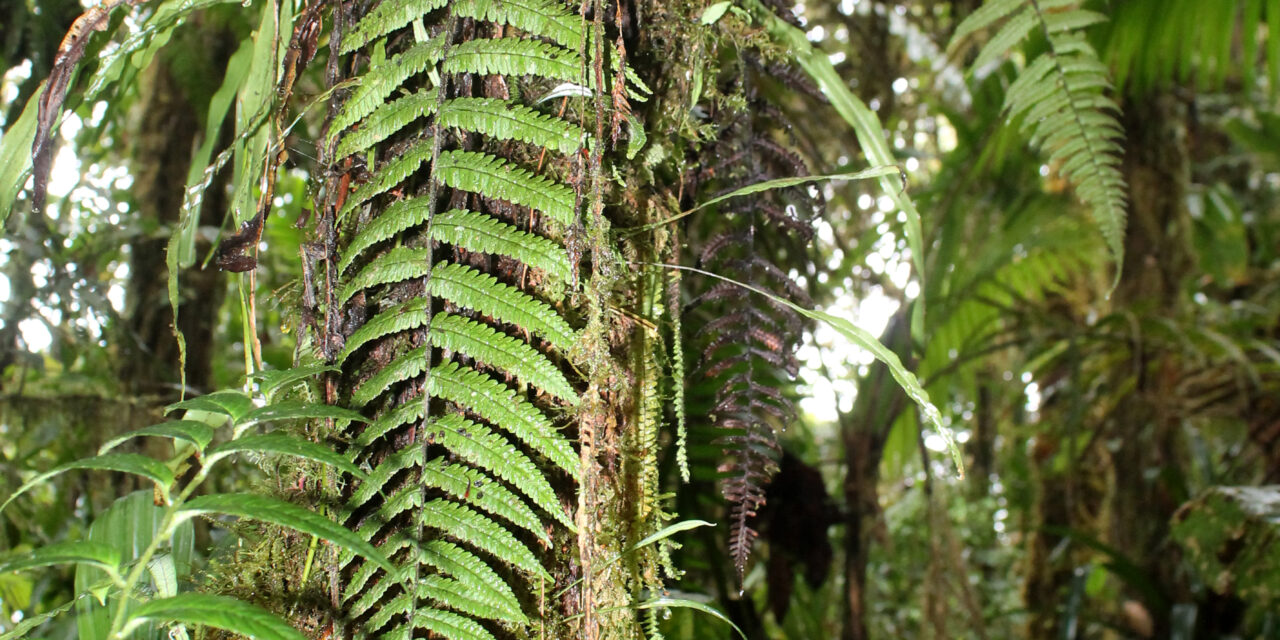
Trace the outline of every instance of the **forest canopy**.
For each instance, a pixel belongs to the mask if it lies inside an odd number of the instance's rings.
[[[138,0],[10,0],[0,12],[0,638],[401,638],[496,639],[821,638],[1280,638],[1280,39],[1280,0]]]

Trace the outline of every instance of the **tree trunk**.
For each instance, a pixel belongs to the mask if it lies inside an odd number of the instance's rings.
[[[1181,363],[1176,353],[1156,351],[1135,335],[1130,359],[1116,367],[1116,380],[1123,380],[1138,372],[1133,391],[1121,400],[1114,417],[1104,428],[1118,447],[1112,454],[1113,490],[1109,506],[1109,542],[1142,568],[1159,593],[1131,590],[1129,596],[1141,602],[1154,620],[1154,637],[1169,637],[1169,599],[1186,595],[1185,579],[1178,576],[1177,547],[1167,538],[1170,517],[1187,496],[1178,471],[1186,457],[1180,454],[1180,420],[1169,400],[1177,397]],[[1129,188],[1130,215],[1126,234],[1124,271],[1114,295],[1117,308],[1138,310],[1152,319],[1175,318],[1183,304],[1182,288],[1194,264],[1189,243],[1190,218],[1185,204],[1190,177],[1184,105],[1171,94],[1155,94],[1130,100],[1125,109],[1126,150],[1123,168]]]
[[[171,394],[181,377],[179,351],[174,332],[172,307],[168,298],[166,257],[168,236],[155,233],[155,229],[175,229],[179,223],[188,172],[198,133],[204,129],[186,88],[175,77],[181,72],[167,56],[159,56],[146,73],[140,123],[133,155],[134,196],[143,233],[130,243],[130,272],[127,290],[126,330],[119,359],[121,380],[131,394]],[[194,266],[178,274],[181,312],[178,327],[186,338],[186,384],[199,392],[210,391],[215,330],[225,289],[225,278],[217,269]],[[221,77],[234,42],[224,28],[196,29],[178,34],[187,45],[210,51],[214,77]],[[199,213],[201,226],[218,226],[226,212],[226,186],[231,172],[225,170],[209,184]]]
[[[905,395],[893,379],[885,365],[876,361],[860,383],[852,411],[839,415],[846,468],[844,483],[845,507],[845,591],[843,640],[865,640],[870,637],[866,626],[867,566],[873,534],[881,516],[878,495],[879,472],[886,438],[906,403]],[[881,341],[905,363],[911,360],[910,321],[911,305],[904,305],[891,319]]]

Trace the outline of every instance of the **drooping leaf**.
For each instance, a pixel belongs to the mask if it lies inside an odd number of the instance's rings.
[[[389,571],[395,572],[395,567],[374,547],[346,528],[325,517],[297,505],[263,495],[241,493],[237,494],[215,494],[197,497],[183,504],[178,511],[181,517],[188,518],[203,514],[229,515],[257,519],[293,529],[303,533],[313,535],[348,550]]]
[[[256,606],[232,597],[201,593],[186,593],[171,597],[154,599],[142,604],[132,611],[126,630],[134,629],[137,623],[149,621],[162,622],[174,621],[192,625],[201,625],[221,629],[251,638],[266,640],[305,640],[305,636],[276,615]]]
[[[264,453],[291,456],[315,461],[334,467],[361,479],[365,477],[364,472],[340,455],[329,448],[319,444],[290,435],[279,433],[243,436],[217,446],[208,451],[205,466],[209,467],[222,458],[235,453],[245,452]]]

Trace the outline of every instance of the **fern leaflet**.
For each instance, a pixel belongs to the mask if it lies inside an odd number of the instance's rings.
[[[1104,92],[1110,89],[1107,71],[1080,30],[1106,20],[1104,15],[1080,9],[1078,0],[996,0],[985,5],[959,24],[950,48],[953,52],[964,39],[1002,20],[1006,21],[980,51],[973,67],[982,67],[995,61],[1026,38],[1033,29],[1039,29],[1048,42],[1048,50],[1030,63],[1006,92],[1004,106],[1013,118],[1021,118],[1023,133],[1029,135],[1033,144],[1047,151],[1049,159],[1063,177],[1075,186],[1078,197],[1092,211],[1116,264],[1123,264],[1123,245],[1126,216],[1126,190],[1120,166],[1122,130],[1114,115],[1120,109]]]

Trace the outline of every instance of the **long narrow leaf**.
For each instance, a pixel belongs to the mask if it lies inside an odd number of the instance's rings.
[[[359,555],[394,573],[397,569],[376,548],[345,527],[321,515],[289,502],[261,495],[242,493],[238,494],[218,494],[203,496],[190,500],[179,509],[180,516],[186,518],[204,514],[218,514],[257,519],[293,529],[323,539]]]
[[[174,621],[194,625],[201,625],[221,629],[257,640],[305,640],[305,636],[279,617],[261,608],[231,597],[199,593],[187,593],[171,597],[152,600],[141,605],[133,611],[124,636],[139,624],[147,621],[164,622]]]
[[[174,481],[173,473],[163,464],[149,457],[137,454],[106,454],[64,464],[36,476],[17,489],[0,507],[1,512],[16,498],[29,490],[62,473],[73,470],[92,470],[115,471],[134,474],[144,477],[167,489]]]
[[[210,466],[223,457],[239,452],[254,452],[286,455],[320,462],[354,475],[362,481],[367,475],[355,465],[329,448],[319,444],[286,434],[272,433],[273,434],[241,437],[213,448],[209,452],[206,466]]]

